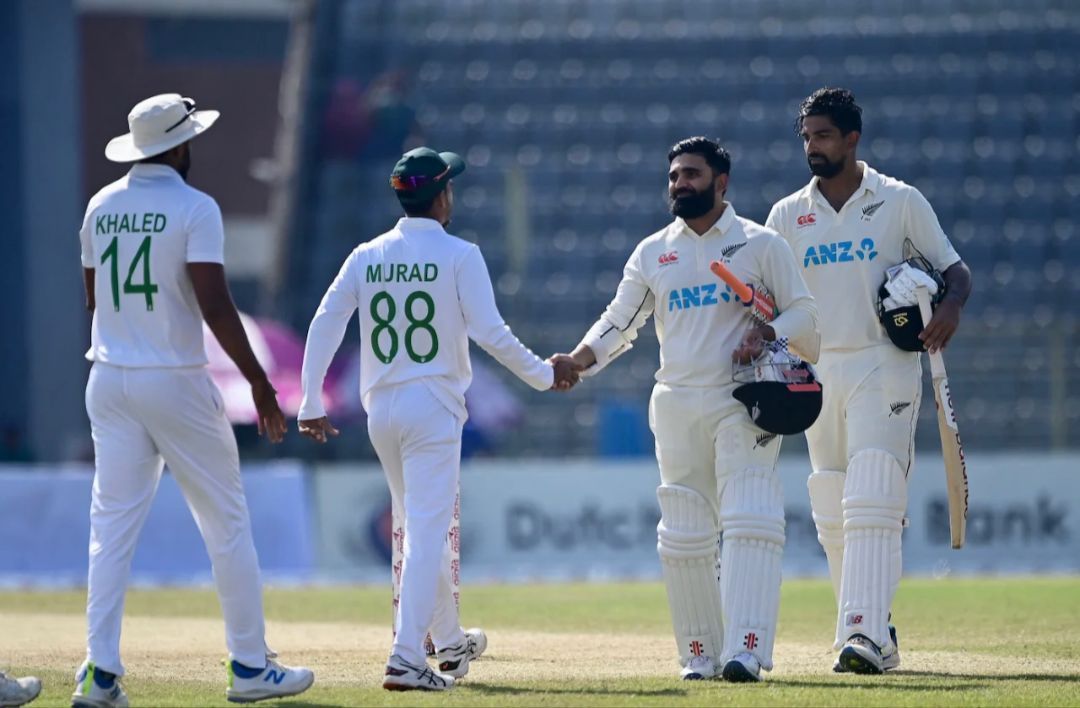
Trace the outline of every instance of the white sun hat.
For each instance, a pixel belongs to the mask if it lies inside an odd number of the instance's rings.
[[[195,100],[174,93],[157,95],[139,102],[128,115],[129,133],[114,138],[106,145],[105,154],[110,161],[122,163],[133,162],[157,155],[190,140],[211,127],[221,114],[215,110],[195,111]]]

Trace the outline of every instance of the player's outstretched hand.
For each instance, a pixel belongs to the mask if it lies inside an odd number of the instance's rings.
[[[304,420],[299,420],[299,432],[303,435],[319,443],[326,443],[328,436],[339,436],[339,431],[331,425],[327,417],[324,416],[320,418]]]
[[[554,383],[551,390],[565,391],[569,390],[578,383],[583,367],[567,354],[555,354],[547,360],[552,366],[554,370]]]
[[[276,398],[276,391],[267,379],[262,379],[252,384],[252,394],[258,417],[258,432],[260,436],[265,435],[273,443],[278,443],[282,441],[287,430],[287,424]]]

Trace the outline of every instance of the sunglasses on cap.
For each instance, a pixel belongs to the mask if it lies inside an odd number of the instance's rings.
[[[196,108],[195,109],[196,104],[193,99],[184,97],[186,98],[182,98],[186,111],[185,116],[164,131],[166,133],[170,132],[181,125],[190,118],[191,115],[195,112]]]
[[[452,167],[448,166],[443,172],[434,176],[423,175],[409,176],[394,175],[390,177],[390,182],[394,190],[410,192],[415,191],[424,187],[429,183],[439,183],[450,171]]]

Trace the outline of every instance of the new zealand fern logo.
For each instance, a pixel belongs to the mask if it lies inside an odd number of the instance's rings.
[[[721,252],[724,258],[731,258],[736,252],[748,244],[744,243],[739,243],[730,245],[723,248]]]
[[[871,204],[862,209],[862,217],[864,221],[870,221],[884,203],[884,200]]]
[[[890,404],[891,411],[889,417],[891,417],[894,415],[898,415],[912,404],[909,402],[894,402]]]

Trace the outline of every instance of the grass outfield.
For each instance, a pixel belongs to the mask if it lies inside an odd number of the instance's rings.
[[[463,594],[463,620],[489,631],[489,651],[451,694],[391,694],[378,687],[389,638],[389,588],[270,589],[266,596],[270,640],[285,662],[302,663],[316,670],[316,685],[300,698],[267,704],[285,706],[356,705],[496,705],[500,706],[821,705],[883,706],[936,705],[1080,705],[1080,578],[1021,578],[1015,579],[905,580],[893,608],[904,654],[901,669],[879,678],[831,674],[833,602],[829,585],[821,581],[794,581],[784,584],[775,669],[764,684],[736,686],[719,682],[679,683],[663,587],[653,583],[465,587]],[[159,590],[130,593],[124,629],[125,686],[134,706],[224,706],[223,634],[216,598],[211,591]],[[34,672],[45,680],[45,690],[34,706],[68,705],[84,643],[83,592],[0,592],[0,662],[17,674]]]

